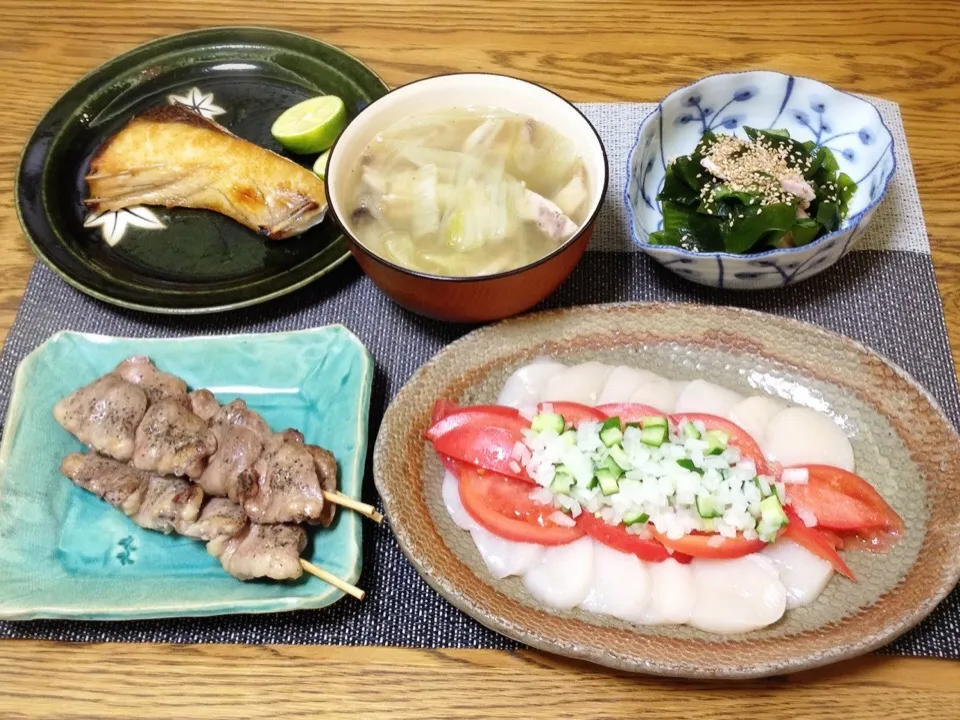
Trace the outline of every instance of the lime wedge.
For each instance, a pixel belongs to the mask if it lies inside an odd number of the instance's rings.
[[[289,151],[300,154],[309,154],[323,151],[331,147],[346,125],[346,109],[342,100],[334,96],[321,96],[301,102],[283,112],[274,123],[271,129],[272,136]]]
[[[327,162],[330,152],[328,149],[318,157],[313,166],[313,171],[320,179],[325,180],[326,178],[326,170]]]

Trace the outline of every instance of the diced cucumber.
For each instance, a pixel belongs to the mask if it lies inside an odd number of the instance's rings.
[[[762,500],[760,504],[761,516],[761,521],[772,523],[776,523],[778,527],[788,524],[788,519],[778,497],[775,494]]]
[[[616,461],[612,456],[608,455],[597,467],[598,470],[604,470],[614,475],[618,480],[623,474],[624,470]]]
[[[604,445],[608,448],[623,441],[623,433],[621,429],[619,417],[613,417],[606,420],[603,424],[600,431],[600,438]]]
[[[654,427],[648,427],[641,430],[640,437],[641,442],[649,446],[656,447],[660,447],[663,443],[667,441],[668,435],[668,428],[665,426],[656,426]]]
[[[568,495],[575,484],[575,478],[567,472],[556,472],[554,479],[549,487],[550,491],[556,494]]]
[[[604,468],[597,470],[595,477],[604,496],[613,495],[619,491],[618,475],[615,474]]]
[[[642,418],[642,428],[648,428],[661,427],[668,428],[668,423],[667,418],[662,416],[651,416]]]
[[[687,458],[683,458],[676,461],[679,466],[689,471],[694,472],[702,476],[704,474],[704,470],[700,468],[695,465],[692,459]]]
[[[536,433],[540,433],[549,430],[560,434],[564,432],[565,422],[563,416],[556,413],[541,413],[534,417],[530,428]]]
[[[705,438],[708,443],[707,454],[712,455],[718,455],[725,451],[729,442],[729,433],[721,430],[709,430],[706,434]]]
[[[760,538],[767,542],[772,542],[776,537],[778,530],[788,524],[789,521],[777,496],[775,494],[762,500],[760,504],[761,518],[757,525],[757,532]]]
[[[697,510],[701,518],[708,519],[723,517],[724,507],[715,496],[711,495],[697,496],[696,502]]]
[[[701,439],[701,434],[693,422],[688,421],[683,425],[682,432],[682,436],[687,439]]]
[[[629,512],[623,516],[623,522],[625,526],[630,526],[636,524],[648,523],[649,519],[649,515],[647,513],[637,512]]]
[[[564,443],[570,446],[575,446],[577,442],[577,434],[575,430],[568,430],[561,435],[560,439],[564,441]]]
[[[770,484],[766,484],[766,489],[764,489],[764,484],[757,475],[753,479],[754,483],[760,492],[761,498],[765,498],[771,496],[771,489],[769,485]]]
[[[623,471],[630,469],[631,465],[627,454],[621,445],[614,445],[609,448],[609,456]]]

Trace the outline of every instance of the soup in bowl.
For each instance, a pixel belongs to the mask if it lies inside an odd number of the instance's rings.
[[[548,296],[568,277],[585,250],[606,189],[608,173],[606,154],[594,127],[571,103],[538,85],[506,76],[483,74],[452,74],[418,81],[395,90],[364,109],[346,129],[331,152],[327,168],[328,206],[345,234],[362,269],[394,300],[417,313],[445,320],[481,323],[523,312]]]

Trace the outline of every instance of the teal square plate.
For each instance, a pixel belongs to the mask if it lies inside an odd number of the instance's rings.
[[[332,451],[340,464],[340,490],[354,499],[360,496],[366,455],[372,360],[361,342],[342,325],[295,332],[168,339],[131,339],[65,332],[53,336],[24,359],[17,370],[0,452],[0,618],[22,620],[40,618],[115,620],[273,612],[329,606],[344,594],[309,574],[294,582],[241,582],[228,575],[200,542],[141,529],[119,511],[77,487],[58,472],[63,456],[83,447],[56,423],[51,412],[58,399],[110,370],[126,356],[148,354],[160,368],[182,377],[191,388],[208,387],[222,403],[241,396],[275,429],[298,428],[309,441]],[[303,556],[352,584],[361,572],[361,523],[356,513],[340,512],[332,528],[308,530],[310,541]]]

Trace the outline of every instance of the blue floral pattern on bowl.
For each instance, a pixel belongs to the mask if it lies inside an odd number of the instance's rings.
[[[624,196],[634,240],[649,255],[677,274],[701,285],[735,289],[760,289],[778,287],[807,279],[833,265],[848,252],[865,229],[883,197],[895,169],[893,138],[876,108],[867,101],[811,79],[766,71],[712,75],[668,95],[641,123],[633,149],[628,156],[627,183]],[[743,126],[786,129],[796,139],[831,148],[841,169],[859,184],[850,204],[849,214],[838,230],[804,247],[769,251],[751,256],[725,253],[698,253],[674,247],[649,244],[649,233],[662,228],[662,212],[656,197],[662,187],[667,164],[675,157],[691,153],[705,130],[743,135]]]

